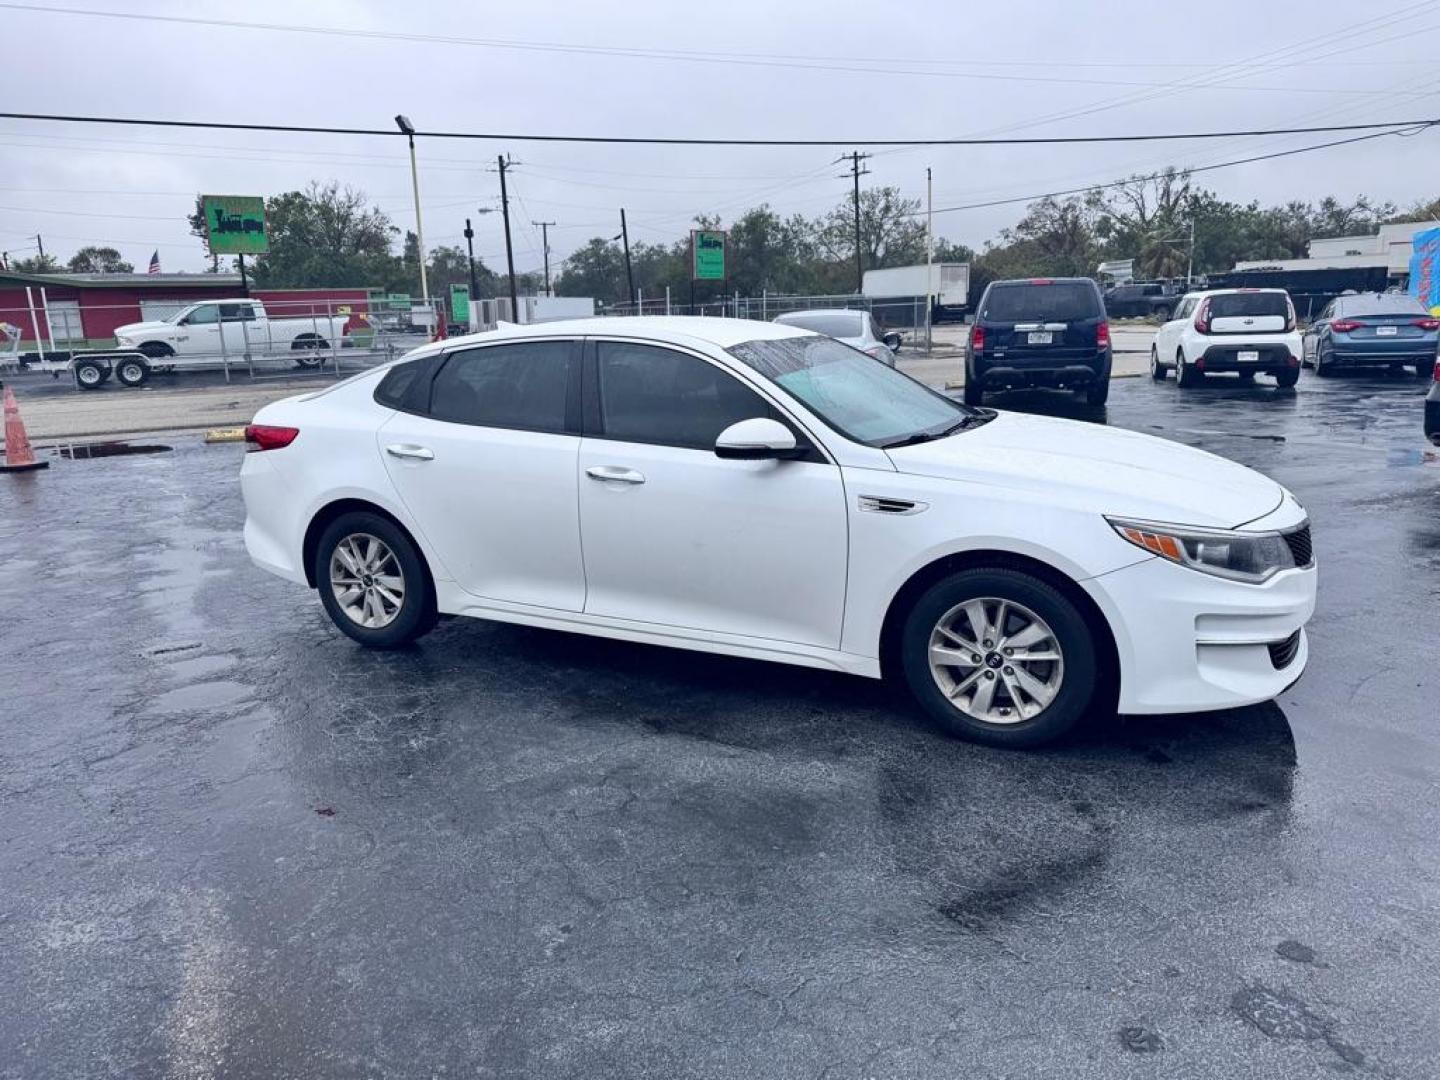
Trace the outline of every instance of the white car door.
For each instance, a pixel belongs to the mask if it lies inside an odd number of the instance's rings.
[[[1162,325],[1156,335],[1155,346],[1161,364],[1172,364],[1177,347],[1180,335],[1187,318],[1187,312],[1193,309],[1193,301],[1183,297],[1173,312],[1172,318]]]
[[[220,304],[220,334],[226,354],[239,357],[248,352],[266,352],[263,339],[257,339],[254,304],[249,302],[238,302]]]
[[[450,575],[470,594],[493,601],[578,612],[584,605],[585,588],[577,503],[579,436],[579,342],[570,340],[512,342],[458,349],[446,356],[431,385],[426,415],[397,411],[378,431],[379,451],[398,494]]]
[[[220,305],[213,303],[196,305],[182,320],[183,333],[176,336],[177,352],[194,355],[219,355],[221,351],[220,322]]]
[[[579,457],[580,508],[587,590],[586,613],[680,629],[838,648],[842,626],[848,551],[845,494],[839,468],[812,446],[804,459],[752,461],[722,459],[714,454],[715,437],[733,422],[760,416],[784,417],[758,393],[715,362],[669,348],[600,339],[588,345],[585,374],[585,433]],[[797,427],[797,439],[810,445]]]

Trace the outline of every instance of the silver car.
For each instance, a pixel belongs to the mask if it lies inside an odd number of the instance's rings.
[[[895,353],[900,347],[901,338],[898,332],[882,333],[871,315],[866,311],[847,309],[817,309],[786,313],[775,318],[774,322],[807,330],[828,336],[859,350],[890,366],[895,366]]]

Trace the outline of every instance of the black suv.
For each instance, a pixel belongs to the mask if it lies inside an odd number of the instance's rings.
[[[987,286],[978,305],[966,350],[965,403],[979,406],[987,390],[1033,387],[1073,388],[1083,392],[1088,403],[1099,406],[1107,401],[1112,360],[1110,336],[1102,295],[1095,281],[1085,278],[993,281]]]

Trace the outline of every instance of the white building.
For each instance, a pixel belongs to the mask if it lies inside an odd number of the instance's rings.
[[[1234,270],[1274,269],[1293,270],[1307,270],[1385,266],[1390,277],[1395,278],[1408,274],[1414,234],[1435,227],[1436,222],[1412,222],[1396,224],[1381,225],[1377,234],[1313,239],[1308,246],[1308,259],[1277,259],[1240,261],[1235,264]]]

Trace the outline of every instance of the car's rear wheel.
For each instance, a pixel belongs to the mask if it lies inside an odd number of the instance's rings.
[[[1157,348],[1153,344],[1150,352],[1150,373],[1154,381],[1163,381],[1166,377],[1166,369],[1159,361]]]
[[[437,622],[433,584],[422,556],[408,536],[390,520],[376,513],[361,511],[343,514],[326,528],[315,551],[314,576],[324,607],[338,629],[360,643],[374,648],[392,648],[406,644],[428,632]]]
[[[1103,372],[1085,387],[1084,393],[1087,404],[1091,406],[1102,406],[1107,404],[1110,387],[1110,381]]]
[[[979,406],[983,404],[984,390],[978,379],[967,376],[963,389],[963,399],[966,405]]]
[[[1275,377],[1278,387],[1283,388],[1292,388],[1297,385],[1300,375],[1300,371],[1298,367],[1292,367],[1276,373]]]
[[[1176,361],[1177,385],[1182,388],[1190,388],[1198,385],[1203,381],[1204,375],[1191,364],[1187,363],[1182,349],[1177,351]]]
[[[1333,364],[1327,361],[1324,350],[1317,346],[1313,363],[1315,374],[1320,377],[1325,378],[1333,377],[1335,371]]]
[[[115,378],[122,384],[128,387],[135,388],[142,386],[149,379],[150,373],[149,365],[143,360],[136,356],[124,357],[117,362],[114,368]]]
[[[82,360],[75,363],[73,369],[76,382],[80,388],[88,390],[98,389],[109,378],[111,371],[108,367],[95,360]]]
[[[1060,737],[1080,720],[1095,693],[1097,656],[1090,630],[1074,604],[1050,584],[1021,570],[979,568],[957,572],[933,585],[918,599],[905,622],[901,645],[903,666],[909,687],[925,710],[954,735],[997,746],[1020,748],[1040,745]]]

